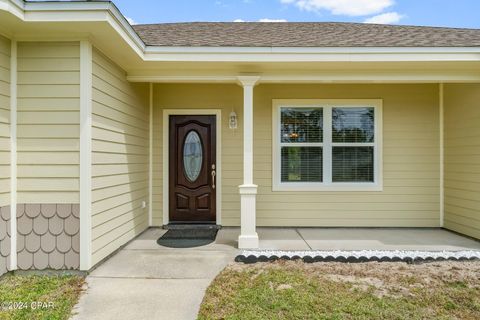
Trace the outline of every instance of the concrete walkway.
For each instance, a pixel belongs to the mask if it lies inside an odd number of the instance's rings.
[[[240,252],[236,249],[239,228],[225,228],[220,230],[215,243],[203,247],[188,249],[172,249],[159,246],[155,241],[166,231],[161,229],[149,229],[92,272],[87,278],[88,289],[73,312],[79,313],[73,319],[87,320],[160,319],[176,320],[195,319],[197,315],[205,290],[214,278]],[[421,250],[429,251],[455,250],[480,250],[480,242],[440,229],[418,229],[318,228],[258,228],[261,249],[294,250]]]
[[[155,241],[166,231],[159,229],[149,229],[119,252],[96,269],[87,278],[88,289],[81,298],[79,303],[74,310],[75,315],[71,319],[82,320],[106,320],[113,319],[117,320],[128,319],[136,320],[151,319],[164,319],[173,320],[196,319],[198,311],[206,289],[215,276],[229,263],[233,260],[238,251],[232,244],[214,243],[203,247],[188,249],[172,249],[159,246]]]

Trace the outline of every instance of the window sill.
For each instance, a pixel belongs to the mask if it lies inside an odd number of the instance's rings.
[[[383,191],[383,185],[375,183],[363,183],[365,184],[357,183],[354,184],[350,183],[339,183],[326,185],[324,184],[310,184],[306,183],[298,184],[293,184],[283,183],[272,186],[272,191],[277,192],[379,192]]]

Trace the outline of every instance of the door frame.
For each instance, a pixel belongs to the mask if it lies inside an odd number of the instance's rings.
[[[212,115],[216,116],[216,189],[216,224],[221,225],[221,212],[222,169],[221,146],[222,139],[221,138],[221,109],[163,109],[163,146],[162,150],[163,166],[163,193],[162,191],[163,199],[163,225],[169,225],[169,142],[169,128],[170,124],[169,117],[171,115],[189,115],[193,116],[208,115]]]

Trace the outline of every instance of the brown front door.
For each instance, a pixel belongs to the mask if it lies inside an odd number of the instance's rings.
[[[170,223],[216,223],[216,192],[215,188],[216,178],[216,116],[191,115],[170,116],[169,123],[169,215]]]

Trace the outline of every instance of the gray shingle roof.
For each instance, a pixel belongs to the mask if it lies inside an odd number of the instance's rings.
[[[298,23],[290,22],[286,23],[232,22],[195,22],[191,23],[175,23],[140,25],[132,26],[147,45],[158,46],[229,47],[480,47],[480,29],[468,29],[412,26],[384,25],[353,23],[333,23],[329,22],[311,23]]]

